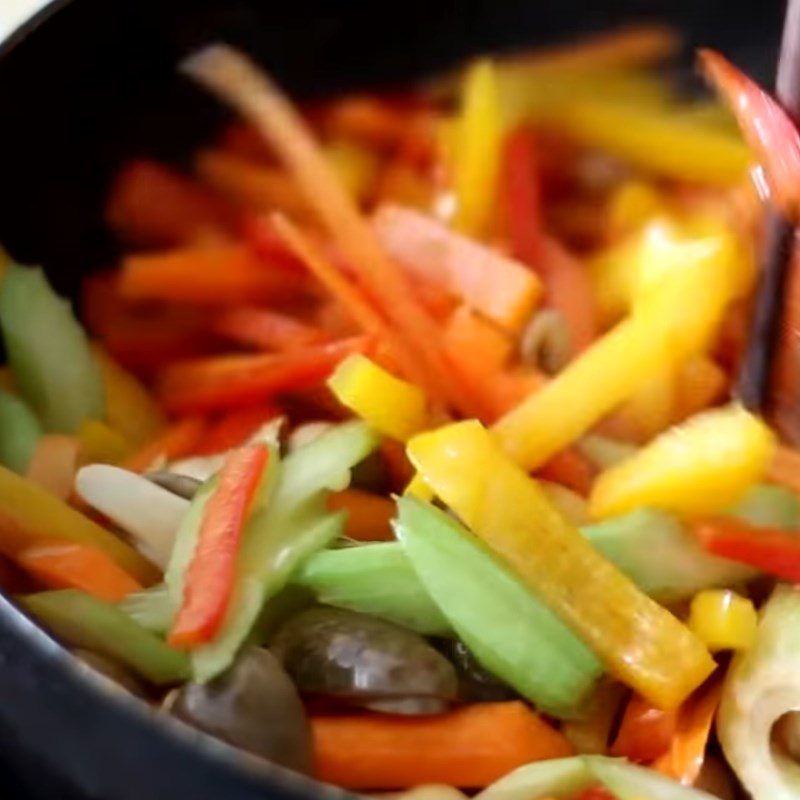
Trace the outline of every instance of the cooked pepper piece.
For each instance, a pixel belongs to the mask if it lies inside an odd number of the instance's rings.
[[[659,707],[674,708],[713,671],[715,664],[701,642],[678,620],[639,591],[632,582],[609,563],[550,505],[540,487],[506,457],[493,437],[475,421],[467,421],[416,436],[408,445],[409,456],[426,481],[463,521],[524,579],[525,583],[583,638],[616,676]]]

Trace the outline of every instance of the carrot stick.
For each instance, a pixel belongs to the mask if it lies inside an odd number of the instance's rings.
[[[417,717],[382,715],[345,716],[325,716],[312,719],[315,757],[315,776],[320,780],[351,789],[398,789],[426,783],[437,783],[474,788],[484,787],[517,767],[535,761],[572,755],[572,748],[566,739],[521,702],[472,704],[443,715]]]
[[[468,416],[480,415],[481,407],[470,395],[457,371],[451,365],[439,345],[437,326],[414,297],[408,278],[385,253],[370,226],[361,215],[352,197],[347,193],[302,119],[282,92],[245,57],[230,48],[215,46],[206,49],[184,64],[184,69],[194,78],[240,111],[259,131],[293,175],[299,188],[348,261],[357,270],[359,278],[415,354],[426,380],[424,386],[432,397],[445,398],[449,405]]]
[[[305,346],[330,340],[329,334],[322,329],[306,323],[294,316],[264,308],[253,306],[240,306],[222,312],[212,321],[212,328],[214,332],[239,344],[268,351],[273,350],[279,351],[296,349]]]
[[[305,286],[302,277],[271,269],[248,247],[237,244],[228,245],[196,246],[161,253],[130,255],[123,261],[119,287],[122,297],[131,300],[155,300],[203,304],[240,303],[267,300],[284,299],[299,292]]]
[[[57,541],[47,542],[43,541],[15,553],[14,559],[20,567],[48,589],[79,589],[99,599],[114,603],[118,602],[130,593],[142,590],[142,585],[101,551],[84,544]]]
[[[425,375],[421,371],[416,360],[405,343],[372,305],[361,289],[353,284],[335,267],[310,238],[285,217],[276,214],[273,219],[274,227],[287,244],[346,311],[352,319],[366,334],[375,336],[387,344],[392,355],[401,365],[405,376],[417,383],[424,385]]]
[[[610,755],[628,758],[633,762],[646,763],[651,762],[668,751],[676,731],[678,719],[678,712],[659,709],[635,694],[628,702],[618,732],[610,750]]]
[[[195,161],[195,168],[201,179],[224,195],[230,200],[243,208],[261,212],[279,209],[294,216],[308,218],[309,208],[301,193],[297,189],[290,175],[278,167],[260,164],[245,158],[219,151],[205,150],[198,155]]]
[[[312,346],[282,354],[229,355],[178,362],[167,367],[160,373],[156,391],[166,411],[176,414],[191,414],[250,405],[264,401],[276,394],[305,388],[320,384],[341,360],[351,353],[364,351],[370,341],[366,337],[355,337],[347,340]]]
[[[672,422],[677,423],[715,404],[725,396],[729,381],[726,372],[717,363],[707,356],[699,355],[691,358],[679,368],[676,378],[677,382],[675,390],[675,405]]]
[[[328,508],[332,510],[342,510],[346,511],[345,535],[359,541],[388,540],[394,539],[391,523],[396,511],[394,502],[384,497],[357,489],[348,489],[329,495]]]
[[[253,127],[244,122],[234,121],[225,128],[218,139],[218,146],[223,150],[232,154],[257,161],[269,160],[269,153],[262,138]]]
[[[50,434],[42,437],[37,444],[28,467],[26,477],[60,499],[65,500],[69,497],[73,489],[75,476],[78,466],[80,443],[77,437],[58,434]]]
[[[203,435],[199,445],[193,448],[193,455],[207,455],[221,453],[243,444],[265,424],[279,415],[280,411],[276,406],[266,403],[257,406],[242,408],[229,412],[210,424],[208,429]]]
[[[559,311],[567,322],[570,332],[573,356],[582,351],[594,340],[596,332],[596,313],[593,290],[587,269],[558,242],[553,238],[545,236],[542,241],[542,258],[539,269],[545,285],[547,304]]]
[[[144,472],[160,459],[173,460],[191,454],[200,441],[206,428],[206,422],[201,417],[187,417],[169,425],[152,440],[132,455],[123,465],[127,469],[137,472]]]
[[[576,450],[571,448],[562,451],[551,458],[537,471],[537,477],[561,484],[585,496],[589,494],[594,477],[594,473],[590,462]]]
[[[128,164],[119,173],[112,189],[106,209],[106,218],[112,228],[123,237],[138,244],[161,246],[183,244],[199,237],[212,235],[222,237],[231,229],[234,215],[218,197],[190,179],[157,162],[138,160]]]
[[[668,751],[651,765],[658,771],[685,785],[692,785],[698,777],[703,764],[710,733],[722,693],[722,683],[718,681],[699,695],[695,695],[678,710],[677,726]]]

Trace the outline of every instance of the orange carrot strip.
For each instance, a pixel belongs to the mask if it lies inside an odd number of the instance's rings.
[[[447,359],[439,343],[437,326],[414,297],[408,277],[387,256],[369,225],[331,167],[305,123],[289,101],[268,77],[242,55],[222,46],[208,48],[183,65],[186,71],[240,111],[259,131],[294,177],[300,190],[336,243],[347,261],[354,266],[362,283],[409,345],[426,379],[424,385],[430,396],[443,399],[467,416],[481,415],[481,404],[469,395],[460,376]]]
[[[547,304],[560,312],[567,322],[570,331],[572,352],[574,356],[584,349],[594,340],[596,333],[596,312],[593,292],[589,275],[585,267],[558,242],[553,238],[544,236],[542,240],[542,259],[539,269],[546,288]]]
[[[140,160],[131,162],[120,171],[112,188],[106,209],[106,218],[112,228],[121,236],[138,244],[163,246],[183,244],[202,236],[214,235],[223,236],[232,226],[233,215],[223,202],[200,185],[167,167],[155,162]]]
[[[18,565],[48,589],[78,589],[107,602],[116,603],[129,594],[142,589],[142,585],[100,550],[83,544],[59,541],[43,541],[15,553],[14,559]]]
[[[692,785],[698,777],[703,765],[709,737],[721,696],[722,685],[719,681],[685,703],[679,710],[676,730],[667,752],[652,765],[658,771],[685,785]]]
[[[319,111],[319,121],[325,135],[331,138],[354,139],[381,149],[388,149],[399,145],[407,135],[411,122],[409,111],[395,108],[378,98],[367,96],[351,96],[328,104]]]
[[[404,265],[415,278],[437,282],[443,289],[460,298],[469,306],[509,330],[517,330],[525,322],[541,297],[542,287],[536,275],[519,262],[506,257],[477,242],[452,231],[432,218],[418,211],[397,206],[383,206],[374,217],[373,226],[380,242],[390,255]]]
[[[160,459],[174,460],[192,453],[200,441],[206,428],[206,422],[201,417],[187,417],[169,425],[163,430],[150,442],[146,444],[129,458],[123,465],[127,469],[138,472],[144,472]]]
[[[768,469],[767,474],[768,480],[782,485],[800,494],[800,451],[784,446],[778,445],[773,460]]]
[[[302,321],[295,316],[255,306],[240,306],[222,312],[212,321],[212,328],[214,332],[239,344],[265,350],[290,350],[313,344],[318,344],[329,340],[330,336],[326,331]]]
[[[266,403],[257,406],[242,408],[229,412],[210,424],[208,430],[204,433],[200,442],[193,450],[194,455],[209,455],[223,452],[242,445],[265,424],[279,415],[280,411],[276,406]]]
[[[463,305],[455,310],[449,318],[443,333],[446,348],[450,354],[459,350],[487,371],[497,371],[505,368],[511,355],[512,347],[511,338],[502,330]]]
[[[594,477],[594,472],[590,462],[574,449],[566,449],[549,459],[536,473],[539,478],[561,484],[585,496],[589,493]]]
[[[271,269],[248,247],[237,244],[229,245],[195,246],[161,253],[130,255],[123,261],[119,287],[122,297],[132,300],[155,300],[205,304],[236,303],[281,299],[297,294],[305,285],[302,277]]]
[[[360,541],[387,540],[394,539],[391,523],[396,511],[394,502],[384,497],[358,489],[349,489],[329,495],[328,508],[332,510],[342,510],[346,511],[345,533],[348,537]]]
[[[424,386],[425,376],[406,344],[371,304],[360,288],[351,283],[325,255],[308,236],[286,218],[276,214],[273,219],[274,227],[292,250],[306,265],[344,309],[352,319],[365,333],[376,337],[387,344],[392,357],[401,364],[404,376]]]
[[[301,193],[297,189],[290,175],[278,167],[261,164],[222,151],[204,150],[195,159],[195,168],[201,179],[241,207],[255,211],[271,211],[279,209],[294,216],[309,217],[309,208]]]
[[[269,159],[269,153],[262,138],[253,127],[246,123],[234,121],[225,128],[219,138],[218,143],[219,147],[228,153],[258,161]]]
[[[345,716],[323,716],[312,719],[315,759],[315,776],[320,780],[351,789],[399,789],[426,783],[437,783],[474,788],[484,787],[517,767],[535,761],[572,755],[572,748],[563,736],[520,702],[471,704],[443,715],[417,717],[382,715]]]
[[[672,422],[677,423],[715,404],[725,396],[729,381],[727,374],[717,363],[707,356],[699,355],[690,359],[678,370],[674,411]]]
[[[50,434],[42,437],[37,444],[28,467],[26,477],[63,501],[68,498],[72,491],[77,470],[80,450],[80,442],[78,437],[58,434]]]
[[[635,694],[628,702],[619,730],[610,750],[610,754],[614,756],[625,757],[635,762],[648,763],[663,755],[669,750],[678,722],[678,712],[659,709]]]
[[[321,383],[344,357],[354,352],[362,352],[370,342],[366,336],[313,346],[281,354],[229,355],[174,363],[163,370],[157,383],[156,392],[166,411],[177,414],[203,413],[210,411],[254,404],[263,401],[276,394],[301,389]]]
[[[387,471],[392,485],[397,491],[401,491],[411,480],[416,474],[406,454],[405,445],[394,440],[384,438],[379,447],[379,452]]]

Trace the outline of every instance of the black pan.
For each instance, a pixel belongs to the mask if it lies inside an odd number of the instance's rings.
[[[223,121],[222,109],[174,74],[176,61],[196,46],[219,38],[243,47],[268,67],[290,91],[307,97],[359,86],[394,83],[440,69],[470,54],[546,42],[634,20],[661,19],[685,29],[689,43],[717,46],[762,79],[771,73],[781,20],[781,0],[605,0],[546,2],[531,0],[404,0],[400,3],[320,0],[58,0],[0,46],[0,241],[22,262],[43,264],[59,289],[73,294],[82,273],[111,263],[116,247],[102,226],[100,211],[110,178],[123,158],[143,154],[179,163]],[[3,797],[69,800],[239,800],[346,796],[275,768],[261,775],[246,772],[229,749],[173,730],[131,701],[111,695],[7,600],[0,596],[0,791]]]

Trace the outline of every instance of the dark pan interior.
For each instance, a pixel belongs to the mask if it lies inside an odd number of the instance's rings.
[[[222,119],[221,109],[175,75],[175,62],[197,45],[220,38],[238,44],[262,61],[289,90],[308,97],[360,86],[390,84],[447,66],[470,54],[548,42],[634,20],[669,20],[687,31],[687,56],[696,43],[720,47],[760,78],[769,80],[781,21],[781,0],[592,0],[554,3],[529,0],[406,0],[402,4],[323,0],[112,0],[63,1],[9,41],[0,57],[0,240],[19,261],[43,264],[60,290],[74,292],[82,272],[111,263],[116,251],[103,227],[100,210],[110,177],[126,155],[150,155],[178,162],[209,136]],[[6,797],[93,798],[108,800],[312,797],[321,795],[276,773],[268,785],[239,775],[225,762],[195,758],[191,745],[172,738],[91,688],[63,654],[6,600],[0,597],[0,760],[0,786],[7,780]]]

